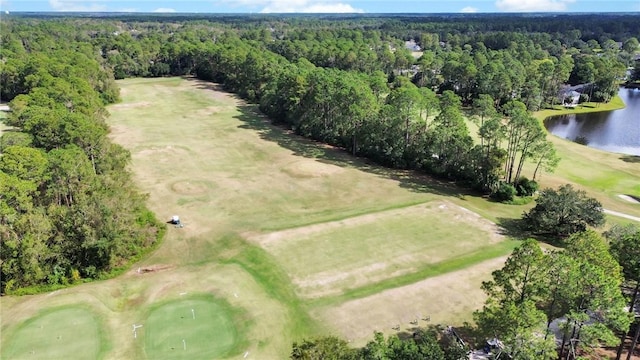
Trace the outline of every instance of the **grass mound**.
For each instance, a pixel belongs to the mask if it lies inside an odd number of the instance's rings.
[[[108,347],[101,324],[96,316],[90,311],[82,307],[66,306],[46,310],[21,324],[2,347],[2,359],[99,359],[103,357]]]
[[[229,304],[210,295],[200,295],[182,299],[177,299],[162,303],[151,309],[148,318],[139,331],[144,330],[144,340],[145,352],[148,359],[204,359],[221,358],[241,352],[246,344],[242,334],[236,326],[234,320],[234,313],[238,313]]]

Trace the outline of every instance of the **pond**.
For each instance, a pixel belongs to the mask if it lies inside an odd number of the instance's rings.
[[[623,109],[603,112],[564,115],[551,117],[545,120],[545,128],[554,135],[596,148],[611,152],[640,156],[640,89],[619,88],[619,95],[627,106]]]

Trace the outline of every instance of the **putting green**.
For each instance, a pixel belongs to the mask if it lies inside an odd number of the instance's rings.
[[[163,303],[151,310],[147,319],[143,326],[145,341],[145,352],[148,359],[206,359],[221,358],[241,351],[244,344],[234,323],[233,318],[234,309],[226,303],[211,296],[202,295],[183,299],[178,299]]]
[[[89,310],[79,307],[61,307],[47,310],[26,321],[17,328],[15,332],[7,338],[7,342],[2,347],[2,359],[101,359],[107,349],[107,343],[104,338],[102,329],[96,316]]]

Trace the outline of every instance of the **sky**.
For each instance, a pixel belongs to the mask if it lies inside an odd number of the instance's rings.
[[[186,0],[182,1],[176,0],[0,0],[0,9],[3,13],[7,11],[68,12],[74,11],[89,12],[148,12],[217,13],[287,13],[291,12],[306,13],[454,13],[547,12],[640,12],[640,0],[616,0],[610,1],[588,0]]]

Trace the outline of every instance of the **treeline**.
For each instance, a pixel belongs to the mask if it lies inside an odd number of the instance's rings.
[[[238,29],[229,30],[229,22],[217,19],[163,23],[114,22],[103,30],[98,23],[92,34],[92,42],[118,78],[133,76],[195,75],[202,79],[220,82],[228,89],[255,103],[274,120],[291,128],[298,133],[345,149],[356,155],[365,156],[385,165],[418,170],[457,181],[486,192],[513,193],[512,188],[502,186],[500,181],[518,187],[525,161],[534,161],[536,171],[527,175],[535,178],[540,171],[553,169],[558,160],[538,123],[525,112],[563,102],[562,90],[567,82],[590,84],[582,100],[608,100],[617,92],[617,82],[622,79],[629,56],[637,47],[637,39],[626,33],[622,48],[605,33],[600,34],[601,42],[591,39],[584,41],[579,29],[563,36],[532,32],[461,32],[465,25],[455,20],[445,28],[460,27],[449,33],[420,33],[414,40],[422,46],[423,55],[415,60],[398,37],[394,37],[399,22],[410,20],[366,18],[334,19],[264,17],[234,24]],[[478,134],[469,134],[463,116],[462,107],[474,110],[480,130]],[[480,145],[471,140],[479,137]],[[300,24],[310,24],[304,30]]]
[[[71,25],[43,22],[31,27],[21,23],[9,25],[2,21],[1,71],[2,99],[12,99],[11,112],[5,122],[15,128],[5,131],[0,139],[0,292],[10,294],[32,293],[83,281],[110,276],[152,247],[162,236],[164,227],[145,206],[145,196],[137,191],[126,168],[131,156],[125,149],[109,141],[105,105],[117,101],[119,92],[110,69]]]
[[[424,329],[416,327],[409,333],[403,333],[401,338],[397,335],[392,335],[386,338],[379,332],[374,332],[374,339],[370,341],[362,348],[353,348],[347,341],[331,336],[306,340],[293,344],[290,359],[295,360],[318,360],[323,359],[346,360],[404,360],[411,359],[434,360],[459,360],[468,359],[468,348],[461,343],[457,335],[449,329],[445,330],[435,327]]]

